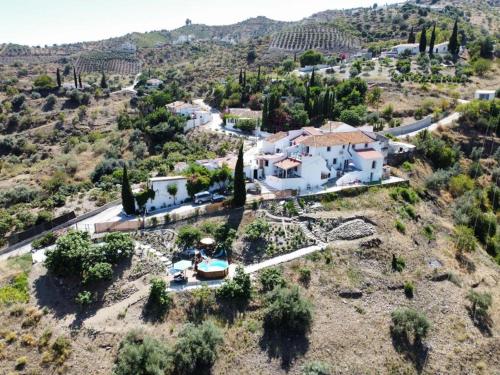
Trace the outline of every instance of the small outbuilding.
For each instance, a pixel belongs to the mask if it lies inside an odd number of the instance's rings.
[[[494,90],[476,90],[475,93],[474,97],[475,99],[484,100],[494,100],[496,95],[496,91]]]

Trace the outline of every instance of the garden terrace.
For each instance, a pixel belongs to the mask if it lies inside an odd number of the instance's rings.
[[[107,52],[93,51],[93,52],[80,55],[77,60],[75,65],[79,72],[108,72],[127,75],[132,74],[136,74],[140,72],[141,64],[140,60],[133,54],[122,52]]]
[[[353,37],[346,33],[341,31],[334,27],[326,25],[303,25],[292,29],[280,32],[273,36],[270,46],[271,49],[276,49],[294,51],[302,51],[310,49],[316,49],[324,51],[343,52],[349,52],[357,50],[361,47],[358,39]]]

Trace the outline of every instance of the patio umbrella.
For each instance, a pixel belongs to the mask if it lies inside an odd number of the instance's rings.
[[[185,260],[181,260],[181,261],[174,263],[171,269],[171,272],[175,273],[178,272],[182,272],[191,267],[192,265],[191,261]]]

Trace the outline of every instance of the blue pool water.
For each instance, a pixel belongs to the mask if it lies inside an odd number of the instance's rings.
[[[228,268],[229,266],[228,262],[223,260],[219,260],[213,259],[215,260],[206,260],[202,262],[198,265],[198,269],[205,272],[216,271],[224,270]]]

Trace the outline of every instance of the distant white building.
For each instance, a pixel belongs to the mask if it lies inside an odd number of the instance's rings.
[[[262,116],[262,111],[247,109],[249,108],[228,108],[225,113],[225,123],[226,123],[225,127],[230,130],[234,130],[238,122],[242,120],[248,120],[255,121],[256,125],[256,131],[253,133],[257,133],[259,132]]]
[[[188,130],[198,126],[206,124],[212,120],[212,114],[208,108],[202,105],[181,101],[177,101],[172,103],[167,104],[166,107],[171,113],[184,116],[188,118],[184,129]]]
[[[118,50],[122,52],[133,53],[135,53],[137,49],[136,45],[128,41],[123,43],[119,46]]]
[[[155,193],[155,198],[147,201],[146,206],[147,213],[148,212],[166,208],[182,203],[189,199],[189,195],[187,189],[187,177],[181,176],[168,176],[164,177],[153,177],[148,180],[148,188],[153,190]],[[169,185],[175,185],[177,188],[177,192],[175,196],[171,195],[168,191]]]
[[[164,82],[162,80],[154,78],[150,79],[149,78],[146,82],[146,87],[152,89],[156,89],[160,87]]]
[[[475,99],[486,100],[494,100],[496,95],[496,91],[494,90],[476,90],[474,96]]]
[[[265,184],[274,189],[281,190],[291,189],[301,191],[316,189],[329,182],[339,185],[347,185],[355,183],[366,183],[379,181],[388,174],[384,167],[385,156],[383,148],[387,145],[373,133],[365,132],[345,124],[333,124],[338,126],[330,126],[319,129],[310,127],[274,134],[259,142],[257,154],[252,155],[251,172],[253,178],[263,180]]]
[[[420,53],[419,47],[419,43],[414,43],[408,44],[400,44],[393,47],[388,51],[382,53],[383,56],[398,56],[402,54],[406,51],[409,51],[411,55],[416,55]],[[433,53],[438,54],[448,54],[448,42],[444,42],[434,46]],[[429,46],[427,46],[426,52],[429,53]]]

